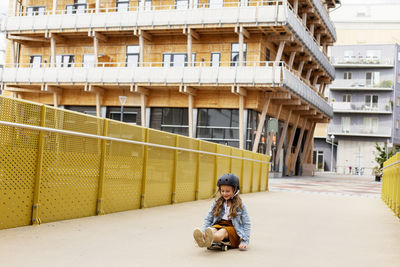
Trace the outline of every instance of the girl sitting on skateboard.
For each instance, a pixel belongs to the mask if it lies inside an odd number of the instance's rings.
[[[217,181],[218,190],[221,196],[213,202],[204,221],[202,229],[195,229],[193,233],[194,238],[199,247],[205,247],[210,248],[213,242],[229,241],[232,248],[238,248],[242,250],[248,249],[247,248],[250,236],[250,219],[246,208],[239,195],[239,179],[236,175],[229,173],[222,175]]]

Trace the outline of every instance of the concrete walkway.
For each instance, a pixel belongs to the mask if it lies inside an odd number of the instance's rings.
[[[267,192],[241,195],[247,206],[252,220],[252,236],[248,251],[231,250],[227,252],[213,251],[197,248],[194,244],[192,237],[193,227],[200,226],[212,200],[200,201],[126,212],[97,217],[92,217],[46,224],[36,227],[24,227],[0,231],[0,266],[204,266],[323,266],[364,266],[400,266],[400,222],[379,198],[329,193],[310,193],[306,186],[295,191],[284,191],[281,187],[294,183],[303,184],[311,181],[335,179],[334,177],[299,179],[295,178],[271,180],[271,191]],[[347,189],[355,182],[349,178],[335,177]],[[367,180],[362,180],[362,184],[381,185]]]

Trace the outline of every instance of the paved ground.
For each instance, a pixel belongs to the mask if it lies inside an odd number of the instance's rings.
[[[341,266],[361,267],[376,266],[400,266],[400,222],[378,197],[370,197],[372,191],[375,195],[381,185],[368,178],[325,177],[304,179],[291,178],[285,179],[270,179],[271,192],[267,192],[242,195],[243,199],[247,206],[252,220],[252,237],[248,251],[231,250],[227,252],[209,251],[195,247],[192,238],[192,229],[200,224],[211,203],[211,200],[193,202],[119,213],[98,217],[92,217],[46,224],[36,227],[24,227],[0,231],[0,266],[245,266]]]

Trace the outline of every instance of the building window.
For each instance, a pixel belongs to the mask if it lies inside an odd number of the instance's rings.
[[[129,10],[129,0],[117,0],[116,5],[117,12],[128,12]]]
[[[324,170],[324,152],[322,151],[313,151],[313,164],[314,164],[316,169],[319,170]]]
[[[239,111],[236,109],[198,109],[198,115],[197,138],[231,146],[238,147],[239,145]]]
[[[139,0],[139,9],[142,10],[151,10],[152,8],[152,0]]]
[[[139,63],[139,46],[137,45],[129,45],[131,46],[127,46],[126,59],[126,66],[129,67],[137,67]]]
[[[342,132],[345,133],[349,133],[350,131],[350,117],[343,117],[341,118],[342,124]]]
[[[161,130],[177,134],[188,136],[188,132],[189,128],[188,123],[188,109],[186,108],[162,108],[161,126]]]
[[[175,3],[175,5],[176,9],[180,10],[184,9],[188,9],[189,3],[189,1],[187,0],[176,0]]]
[[[254,143],[259,122],[261,114],[262,113],[255,111],[257,110],[248,110],[247,121],[246,142],[246,149],[248,150],[252,150]],[[267,126],[269,126],[269,123],[266,123],[270,120],[267,116],[264,121],[264,125],[262,128],[257,152],[260,153],[265,154],[266,152],[268,135],[267,137]]]
[[[366,86],[370,86],[373,87],[379,84],[380,80],[380,72],[367,72],[366,75]]]
[[[381,51],[379,50],[367,50],[366,57],[367,63],[371,63],[376,64],[380,63],[381,57]]]
[[[163,56],[163,66],[166,67],[182,67],[187,66],[187,54],[185,53],[164,53]],[[192,66],[194,65],[196,54],[194,53],[192,53]]]
[[[238,43],[232,43],[231,46],[231,66],[236,66],[238,65],[239,57],[239,49],[240,47]],[[245,42],[243,45],[243,62],[245,65],[246,59],[247,45]]]
[[[349,80],[352,79],[352,73],[350,72],[344,72],[344,78],[345,80]]]
[[[26,15],[29,16],[45,15],[45,8],[47,7],[43,6],[33,6],[31,7],[27,7],[26,10]]]
[[[224,0],[209,0],[209,8],[222,8],[224,4]]]
[[[372,108],[377,108],[378,106],[378,95],[365,95],[365,107],[369,109]]]
[[[378,118],[376,117],[364,117],[364,133],[377,133],[378,131]]]
[[[343,102],[351,102],[351,94],[344,94],[343,97]]]
[[[270,59],[270,49],[268,48],[266,48],[266,61],[270,61],[271,57]]]
[[[124,107],[123,116],[123,122],[129,123],[134,125],[142,123],[140,121],[140,108],[134,107]],[[121,108],[119,107],[107,107],[106,118],[119,121],[121,120]]]
[[[211,65],[212,67],[216,67],[220,66],[220,58],[221,54],[219,53],[211,53]]]
[[[40,68],[41,66],[42,56],[38,55],[31,55],[30,58],[30,67],[33,68]]]
[[[74,0],[74,4],[70,5],[66,5],[66,14],[74,14],[79,13],[77,14],[84,13],[85,13],[87,5],[86,4],[86,0]]]
[[[74,61],[74,55],[57,55],[56,58],[56,66],[59,67],[73,67]]]

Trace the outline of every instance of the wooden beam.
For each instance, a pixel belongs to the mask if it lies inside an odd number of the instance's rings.
[[[294,111],[308,111],[310,107],[309,106],[308,104],[303,104],[301,105],[292,107],[290,108]]]
[[[262,131],[263,127],[264,127],[266,115],[267,113],[271,98],[268,96],[265,100],[262,111],[257,128],[256,136],[254,142],[252,150],[253,152],[257,152]]]
[[[41,88],[41,92],[52,93],[57,93],[61,94],[62,92],[62,88],[54,86],[50,86],[46,84],[43,86],[42,84]]]
[[[5,91],[12,92],[19,93],[17,92],[26,93],[41,93],[41,91],[40,90],[30,89],[15,87],[5,86],[6,87],[2,90]]]
[[[279,47],[276,55],[275,62],[277,62],[281,61],[282,56],[284,47],[285,47],[285,41],[281,41],[279,45]]]
[[[134,91],[132,92],[146,95],[149,95],[149,89],[147,89],[141,86],[138,86],[136,83],[133,88],[134,88]],[[132,90],[132,85],[131,88]]]
[[[237,25],[234,30],[238,35],[243,34],[243,35],[246,39],[250,39],[250,33],[242,26],[237,27]]]
[[[49,43],[50,41],[50,40],[43,37],[32,37],[20,36],[8,34],[7,38],[11,40],[20,41],[25,41],[40,42]]]
[[[313,70],[314,69],[308,69],[306,76],[305,80],[306,79],[308,82],[310,80],[311,74]]]
[[[108,41],[108,37],[103,34],[102,34],[98,32],[94,32],[93,36],[97,38],[99,40],[104,41],[102,42],[106,42]]]
[[[291,51],[288,67],[289,65],[290,70],[293,66],[294,60],[295,60],[296,52],[294,51],[292,53]]]
[[[179,92],[184,94],[196,96],[197,92],[198,91],[194,88],[189,86],[184,85],[180,85],[179,88]]]
[[[247,90],[239,86],[232,86],[231,88],[231,92],[234,94],[243,96],[247,96]]]
[[[305,111],[301,110],[297,110],[299,111],[295,112],[304,116],[310,115],[311,116],[315,116],[317,112],[315,111],[317,110],[313,110],[313,109],[311,110],[303,110]]]
[[[272,100],[285,99],[291,99],[291,97],[290,93],[286,92],[275,92],[271,94],[271,98]]]
[[[101,107],[103,100],[103,94],[99,92],[96,92],[96,115],[97,117],[101,117]]]
[[[200,40],[200,34],[195,30],[191,28],[183,28],[183,34],[185,35],[189,35],[196,40]]]
[[[305,145],[303,149],[302,155],[301,158],[300,165],[301,167],[306,159],[307,159],[310,147],[311,147],[311,143],[313,139],[314,132],[316,123],[312,121],[310,130],[308,132]]]
[[[85,86],[84,91],[98,94],[103,95],[105,90],[102,88],[98,86],[90,85],[89,86]]]
[[[275,159],[275,164],[276,166],[279,162],[279,158],[283,145],[284,140],[285,140],[289,123],[292,112],[290,109],[289,111],[287,114],[287,115],[283,129],[281,135],[279,139],[279,143],[278,145],[276,154]]]
[[[147,95],[142,93],[141,95],[140,93],[141,109],[141,125],[142,127],[146,127],[146,113],[147,99]]]
[[[298,70],[298,76],[301,77],[302,76],[302,72],[305,62],[304,60],[300,62]]]
[[[285,106],[298,106],[302,104],[301,100],[297,99],[285,99],[283,100],[278,100],[276,101],[280,103],[278,104],[281,104]]]
[[[294,125],[292,126],[292,130],[289,136],[288,144],[286,150],[286,154],[284,162],[284,166],[286,166],[286,171],[288,172],[290,168],[289,163],[290,158],[291,154],[291,149],[293,144],[294,138],[297,128],[300,118],[300,117],[299,113],[296,117]],[[284,174],[287,175],[288,173]]]
[[[244,129],[245,129],[244,124],[244,117],[243,119],[244,114],[245,96],[241,95],[237,96],[239,97],[239,147],[240,149],[244,149]]]
[[[57,34],[50,32],[49,34],[49,38],[53,38],[56,42],[63,43],[67,42],[65,41],[67,40],[63,37]]]
[[[195,137],[193,135],[194,122],[193,124],[193,112],[194,100],[194,96],[193,94],[189,94],[188,97],[188,121],[189,133],[189,137],[191,138]]]
[[[298,138],[296,147],[294,155],[293,160],[291,163],[291,166],[289,167],[289,171],[295,172],[295,164],[296,164],[299,153],[301,147],[304,134],[307,123],[307,119],[306,118],[303,122],[303,125],[301,129],[300,134]]]
[[[143,30],[139,30],[138,34],[143,36],[144,39],[150,42],[152,41],[152,35],[147,32]]]

